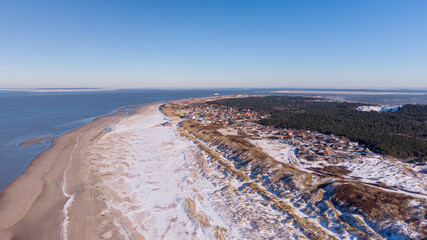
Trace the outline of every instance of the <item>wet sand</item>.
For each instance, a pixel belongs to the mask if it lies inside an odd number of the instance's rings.
[[[33,145],[41,143],[42,141],[50,137],[42,137],[38,138],[28,139],[19,143],[19,146],[22,146]]]
[[[81,176],[90,176],[91,172],[81,172],[82,166],[86,164],[84,153],[105,134],[105,129],[124,118],[124,115],[113,115],[97,118],[92,122],[53,140],[51,147],[37,156],[23,173],[0,193],[0,239],[85,239],[116,238],[112,233],[117,233],[112,218],[102,212],[105,208],[105,204],[97,187],[93,185],[95,177],[90,178],[92,182],[87,182],[87,178]],[[145,106],[138,109],[134,114],[143,114],[149,109],[158,108],[158,104]],[[67,230],[67,235],[63,230]]]

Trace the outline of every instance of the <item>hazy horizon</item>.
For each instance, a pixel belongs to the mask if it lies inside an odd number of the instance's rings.
[[[352,92],[356,93],[356,91],[360,92],[373,93],[371,94],[380,93],[396,93],[401,94],[410,93],[423,92],[427,91],[427,88],[392,88],[394,87],[386,88],[388,87],[380,88],[326,88],[328,87],[320,88],[301,87],[287,88],[286,87],[280,88],[256,88],[247,87],[243,88],[233,87],[161,87],[157,88],[153,87],[141,88],[114,88],[92,87],[75,87],[63,88],[59,87],[33,88],[1,88],[0,86],[0,91],[9,92],[41,92],[39,93],[48,92],[90,92],[117,91],[149,90],[169,91],[178,90],[214,90],[218,91],[233,90],[260,90],[270,92],[274,94],[275,92],[280,93],[286,93],[287,91],[296,93],[299,92],[303,93],[312,91],[317,92],[325,92],[325,93],[329,91],[334,92]]]

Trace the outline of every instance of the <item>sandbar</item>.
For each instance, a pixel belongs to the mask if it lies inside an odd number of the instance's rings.
[[[50,137],[40,137],[38,138],[34,138],[25,140],[19,143],[19,147],[20,146],[35,145],[40,143],[44,140]]]

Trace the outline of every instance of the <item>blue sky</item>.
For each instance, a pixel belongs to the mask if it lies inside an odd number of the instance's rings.
[[[84,1],[50,1],[0,0],[0,88],[31,87],[102,87],[125,88],[176,87],[261,87],[370,88],[427,88],[427,1],[362,0],[358,1],[260,1],[247,0],[243,1],[217,0],[213,1],[120,1],[116,0]]]

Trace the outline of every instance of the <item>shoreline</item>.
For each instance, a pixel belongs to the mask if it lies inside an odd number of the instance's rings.
[[[47,145],[43,149],[37,150],[33,157],[25,158],[30,163],[22,168],[22,172],[14,178],[6,180],[3,186],[0,186],[0,196],[1,198],[2,191],[8,187],[11,183],[24,173],[25,170],[30,166],[31,162],[37,158],[41,153],[47,150],[51,147],[54,140],[64,135],[74,131],[86,125],[91,123],[97,119],[100,118],[113,115],[122,115],[120,116],[128,115],[126,116],[132,115],[137,108],[152,104],[161,103],[163,102],[161,101],[158,102],[126,105],[117,108],[113,110],[108,111],[107,113],[74,121],[71,123],[78,122],[82,122],[81,126],[75,126],[69,129],[64,129],[60,133],[56,133],[48,132],[40,137],[34,137],[30,136],[18,137],[18,140],[11,143],[10,146],[21,147],[25,147],[37,145],[41,144]]]
[[[66,172],[72,170],[70,165],[73,155],[76,161],[80,161],[78,154],[85,146],[97,141],[101,136],[105,134],[104,130],[128,116],[121,114],[114,114],[118,111],[116,111],[108,115],[97,117],[92,121],[68,132],[52,140],[51,146],[37,155],[26,168],[23,173],[11,182],[1,191],[0,200],[0,239],[57,239],[61,232],[61,228],[64,216],[64,206],[68,203],[71,198],[64,194],[66,189],[74,191],[73,184],[68,184],[77,180],[72,178],[66,178]],[[144,108],[154,104],[148,104],[138,108]],[[81,143],[77,142],[79,138]]]

